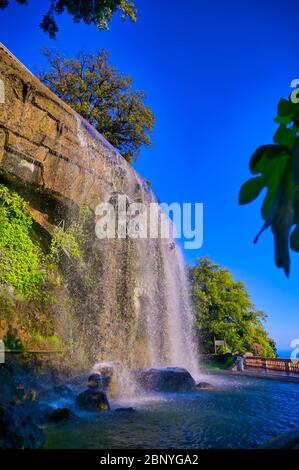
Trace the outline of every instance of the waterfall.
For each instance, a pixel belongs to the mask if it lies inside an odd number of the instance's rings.
[[[90,259],[93,264],[93,274],[96,279],[96,285],[85,292],[77,292],[82,324],[82,337],[87,350],[93,350],[94,362],[119,363],[130,369],[136,369],[142,367],[182,367],[188,369],[193,376],[198,376],[198,360],[194,338],[194,321],[191,303],[187,270],[179,246],[171,239],[155,238],[98,240],[94,234],[95,239],[91,249]],[[95,181],[92,187],[88,187],[82,178],[82,202],[87,194],[91,200],[91,192],[96,195],[93,208],[101,202],[112,202],[120,192],[127,197],[128,201],[141,202],[145,204],[156,202],[156,197],[136,172],[95,129],[78,117],[78,136],[82,152],[76,157],[79,164],[81,159],[91,172],[95,173]]]

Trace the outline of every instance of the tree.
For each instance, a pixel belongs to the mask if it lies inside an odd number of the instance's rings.
[[[50,5],[49,9],[44,15],[40,24],[41,29],[49,35],[51,39],[55,38],[58,31],[58,27],[55,19],[55,15],[60,15],[65,11],[72,16],[75,23],[79,23],[82,19],[88,25],[93,24],[101,30],[104,29],[108,29],[109,22],[114,14],[119,11],[123,20],[128,16],[132,21],[136,22],[136,15],[137,11],[134,2],[127,0],[50,0]],[[9,5],[9,0],[0,0],[0,9],[6,9]],[[27,5],[29,0],[16,0],[19,5]]]
[[[264,225],[255,240],[256,244],[261,233],[270,227],[274,235],[275,245],[275,260],[277,267],[282,268],[289,277],[290,267],[290,259],[289,246],[294,252],[299,252],[299,87],[293,91],[289,100],[281,99],[278,105],[278,115],[275,120],[279,125],[274,137],[274,144],[261,146],[255,151],[250,161],[250,170],[255,177],[246,182],[241,189],[239,200],[240,205],[248,204],[258,197],[263,189],[267,190],[262,206],[262,216],[264,220]]]
[[[213,339],[225,339],[232,353],[243,353],[249,351],[255,352],[258,347],[261,356],[275,357],[276,351],[274,342],[268,335],[263,325],[266,316],[264,312],[256,310],[243,283],[234,281],[232,274],[227,270],[214,263],[207,257],[202,257],[197,260],[196,266],[190,268],[190,276],[192,287],[192,294],[196,315],[196,324],[200,346],[204,352],[210,353],[214,351]]]
[[[149,135],[154,125],[154,117],[152,111],[143,102],[145,95],[143,91],[132,91],[132,80],[130,76],[119,73],[116,68],[109,64],[109,53],[103,49],[96,54],[89,52],[82,52],[74,58],[68,59],[60,53],[52,53],[47,49],[45,53],[49,62],[50,70],[40,72],[39,77],[47,86],[105,136],[110,143],[115,146],[129,162],[137,158],[142,145],[151,146],[151,141]]]

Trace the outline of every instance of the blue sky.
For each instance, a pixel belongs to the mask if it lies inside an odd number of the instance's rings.
[[[52,41],[37,27],[48,1],[29,0],[29,7],[18,6],[11,0],[11,7],[0,15],[0,40],[31,70],[46,63],[40,50],[45,47],[55,47],[71,57],[80,50],[107,48],[111,53],[111,60],[120,70],[133,76],[135,88],[145,90],[148,103],[155,113],[156,121],[152,148],[143,150],[136,169],[153,183],[153,188],[160,200],[166,202],[204,202],[204,245],[199,251],[184,251],[187,262],[192,264],[198,256],[207,255],[232,271],[236,279],[245,281],[253,300],[258,308],[268,312],[267,328],[281,349],[288,347],[292,339],[299,338],[299,255],[292,254],[292,270],[290,280],[273,265],[273,241],[271,233],[264,234],[257,246],[251,242],[261,226],[260,208],[261,200],[247,207],[239,207],[237,202],[240,185],[249,178],[248,161],[251,154],[259,145],[271,142],[276,126],[273,122],[278,100],[289,95],[291,79],[299,78],[298,57],[299,30],[298,25],[299,4],[297,0],[217,0],[213,2],[197,0],[136,0],[138,11],[138,23],[123,22],[114,17],[108,32],[100,32],[93,26],[75,25],[67,15],[57,18],[60,30],[56,41]]]

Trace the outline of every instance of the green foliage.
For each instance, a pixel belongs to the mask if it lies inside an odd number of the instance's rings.
[[[221,370],[229,369],[234,363],[234,357],[232,356],[228,357],[227,357],[224,362],[214,361],[212,360],[206,361],[200,366],[202,367],[210,369],[214,369]]]
[[[18,335],[18,333],[16,329],[12,328],[12,326],[10,325],[7,332],[5,337],[4,338],[5,349],[16,350],[23,350],[24,347]]]
[[[243,283],[241,282],[235,282],[230,272],[213,263],[210,259],[204,257],[199,259],[196,266],[190,268],[190,276],[192,284],[192,294],[196,313],[197,327],[200,345],[206,352],[210,353],[214,352],[214,338],[222,340],[225,338],[229,348],[232,353],[243,353],[251,350],[252,346],[257,343],[261,346],[261,352],[262,356],[275,357],[275,346],[273,340],[270,339],[262,323],[266,316],[264,313],[256,310]]]
[[[87,238],[87,233],[86,226],[89,221],[93,215],[92,210],[86,205],[80,206],[78,217],[73,219],[70,225],[67,230],[69,234],[71,234],[75,239],[79,246],[83,246],[86,242]]]
[[[50,67],[48,71],[42,71],[39,77],[48,87],[106,137],[109,142],[118,149],[121,154],[130,162],[135,158],[137,158],[142,145],[151,146],[149,134],[152,130],[154,125],[154,116],[149,107],[144,104],[145,92],[132,90],[132,78],[121,74],[114,67],[109,64],[109,55],[107,51],[103,50],[95,54],[91,52],[82,52],[74,58],[68,59],[60,53],[52,53],[46,49],[45,54],[48,59]]]
[[[78,219],[74,219],[71,223],[68,228],[65,229],[64,224],[55,227],[51,242],[50,253],[47,259],[52,263],[58,264],[63,254],[70,258],[80,261],[83,257],[82,247],[86,240],[86,235],[85,226],[91,215],[91,210],[86,206],[81,206]]]
[[[26,298],[31,298],[38,295],[38,286],[45,277],[45,273],[41,268],[41,262],[43,257],[39,246],[35,245],[30,237],[30,232],[32,225],[32,219],[29,213],[27,203],[16,193],[11,191],[3,185],[0,185],[0,282],[12,286],[22,295]]]
[[[265,187],[266,193],[262,207],[262,216],[264,220],[264,225],[254,241],[256,242],[263,231],[270,227],[275,238],[275,261],[278,268],[282,267],[288,277],[290,270],[290,262],[289,245],[294,252],[299,252],[299,102],[282,99],[278,105],[278,115],[275,120],[279,125],[274,137],[274,144],[261,146],[252,156],[250,162],[250,170],[253,175],[258,175],[244,184],[240,192],[239,201],[241,205],[249,203],[256,199]]]
[[[29,211],[29,205],[16,193],[0,183],[0,284],[11,286],[23,297],[28,300],[51,300],[50,286],[54,286],[56,278],[53,273],[63,254],[72,259],[80,261],[83,255],[81,248],[85,240],[85,225],[90,215],[90,210],[84,206],[80,210],[79,217],[73,220],[67,229],[62,226],[56,226],[52,235],[50,253],[45,255],[37,241],[33,239],[32,232],[33,221]],[[8,303],[8,296],[0,293],[0,305],[8,313],[13,309]]]
[[[62,347],[61,340],[58,336],[54,335],[48,336],[43,335],[41,332],[37,331],[32,331],[31,333],[31,337],[34,341],[40,345],[48,346],[50,347],[57,348]]]
[[[69,257],[74,257],[72,258],[81,259],[82,255],[75,238],[72,234],[67,232],[63,227],[55,227],[53,234],[51,243],[51,247],[49,257],[49,261],[53,263],[58,263],[60,259],[62,254],[64,254]]]
[[[114,13],[120,11],[122,20],[128,17],[133,21],[136,22],[136,13],[137,13],[134,2],[127,0],[86,0],[82,1],[74,0],[51,0],[49,9],[44,15],[40,24],[41,29],[49,35],[51,39],[55,38],[58,31],[58,27],[55,19],[55,15],[60,15],[65,11],[72,16],[75,23],[79,23],[82,19],[88,25],[92,24],[101,30],[108,29],[108,25]],[[0,0],[0,9],[6,9],[9,5],[9,0]],[[16,0],[19,5],[27,5],[29,0]]]

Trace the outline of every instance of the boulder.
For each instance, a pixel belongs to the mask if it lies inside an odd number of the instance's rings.
[[[87,411],[106,411],[110,409],[110,406],[106,395],[104,392],[96,390],[90,388],[79,394],[76,398],[76,405],[81,409]]]
[[[45,442],[45,438],[43,432],[36,423],[32,407],[24,404],[18,405],[12,402],[6,405],[0,405],[0,449],[37,449],[42,448]]]
[[[196,390],[196,384],[190,373],[186,369],[180,368],[153,368],[151,369],[142,369],[137,372],[136,376],[136,380],[141,389],[147,392],[188,392]]]
[[[88,388],[93,389],[103,388],[102,387],[102,376],[99,374],[93,373],[95,374],[90,375],[88,379],[88,383],[87,384]]]
[[[70,409],[68,408],[59,408],[55,409],[48,409],[46,413],[46,420],[51,423],[57,423],[68,422],[73,420],[77,418],[76,414]]]
[[[207,382],[199,382],[196,386],[197,389],[200,390],[213,390],[216,388],[213,385]]]
[[[120,362],[113,362],[109,363],[105,362],[106,363],[97,363],[94,367],[92,376],[97,375],[101,376],[101,390],[108,394],[110,397],[114,397],[118,395],[121,391],[122,380],[123,366]]]

